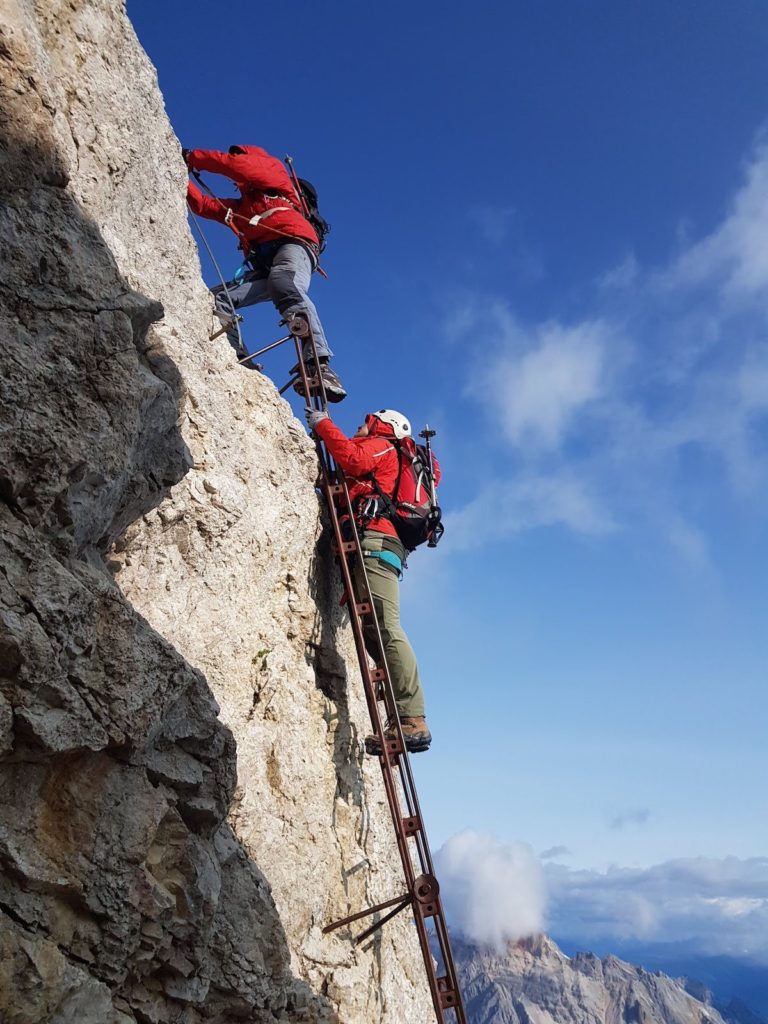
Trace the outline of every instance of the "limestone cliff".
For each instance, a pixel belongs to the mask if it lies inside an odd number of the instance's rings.
[[[3,0],[0,51],[2,130],[0,158],[0,345],[2,353],[0,444],[0,1019],[4,1024],[241,1021],[418,1022],[431,1020],[432,1010],[412,925],[402,916],[359,950],[343,934],[324,938],[323,923],[403,890],[377,764],[365,763],[360,736],[367,726],[356,665],[314,489],[314,448],[270,381],[236,366],[225,340],[209,343],[210,305],[185,217],[185,172],[153,73],[118,0]]]

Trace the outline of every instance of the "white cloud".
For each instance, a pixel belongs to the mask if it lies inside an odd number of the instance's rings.
[[[576,414],[605,392],[605,371],[608,331],[604,323],[588,321],[570,328],[551,322],[540,326],[530,337],[515,323],[507,318],[502,344],[477,370],[468,387],[471,393],[490,397],[494,418],[510,442],[515,446],[546,450],[560,447]]]
[[[634,253],[630,252],[625,257],[620,264],[600,276],[598,280],[599,288],[623,290],[636,284],[640,276],[641,270],[639,263]]]
[[[683,252],[665,276],[667,287],[692,287],[714,283],[724,299],[734,302],[761,296],[768,290],[768,247],[765,242],[768,235],[768,145],[762,144],[756,150],[746,169],[746,181],[735,197],[728,214],[720,225],[709,235]]]
[[[629,825],[643,825],[650,819],[650,811],[646,808],[635,808],[626,810],[610,816],[609,821],[609,827],[614,830],[621,830]]]
[[[744,181],[722,223],[707,237],[689,244],[665,268],[643,269],[633,254],[599,280],[595,305],[589,314],[573,322],[552,320],[526,326],[503,301],[464,302],[460,331],[486,354],[469,378],[466,394],[477,402],[492,425],[488,446],[507,449],[504,473],[495,473],[496,516],[504,533],[561,523],[579,533],[597,535],[625,525],[650,524],[689,564],[707,568],[710,556],[705,520],[715,488],[733,500],[768,498],[766,427],[768,423],[768,352],[765,311],[768,277],[768,144],[756,148]],[[474,546],[493,504],[493,495],[482,492],[471,504],[449,518],[459,547]]]
[[[670,544],[689,564],[704,567],[709,565],[709,546],[706,536],[702,530],[680,518],[675,512],[669,512],[662,527]]]
[[[591,944],[631,941],[681,943],[701,954],[750,957],[768,964],[768,857],[759,857],[743,860],[731,856],[723,859],[695,858],[674,860],[644,869],[612,868],[605,872],[577,871],[554,863],[545,866],[549,895],[549,930],[555,936],[589,949]]]
[[[568,854],[567,847],[557,846],[537,857],[526,843],[503,843],[488,835],[466,830],[450,838],[435,856],[448,923],[473,941],[502,948],[504,943],[546,930],[556,938],[585,948],[635,942],[680,944],[701,955],[729,955],[751,958],[768,964],[768,857],[715,859],[702,857],[672,860],[646,868],[612,867],[603,872],[570,868],[554,860]]]
[[[468,212],[468,220],[477,227],[485,240],[495,245],[499,245],[506,240],[510,232],[516,213],[515,207],[510,205],[505,206],[475,205]]]
[[[537,527],[561,525],[585,535],[600,535],[615,530],[615,524],[597,496],[590,492],[588,485],[574,474],[564,471],[559,474],[539,475],[522,472],[515,479],[485,489],[471,503],[460,509],[452,509],[450,515],[450,531],[446,533],[442,547],[447,551],[469,550],[485,544],[490,533],[495,539]]]
[[[563,845],[556,845],[545,850],[540,853],[539,856],[542,861],[553,860],[559,859],[565,857],[572,856],[571,852],[569,848]]]
[[[449,924],[473,941],[501,949],[506,941],[514,940],[541,932],[544,926],[545,888],[543,869],[530,847],[522,843],[503,844],[490,836],[467,830],[450,838],[435,855],[442,887],[441,892]]]

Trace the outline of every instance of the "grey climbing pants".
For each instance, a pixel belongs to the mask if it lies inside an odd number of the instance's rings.
[[[376,558],[366,556],[364,560],[374,604],[374,610],[381,634],[386,658],[400,717],[419,717],[425,715],[423,691],[415,654],[400,623],[399,586],[398,574],[395,568]],[[385,534],[367,531],[362,540],[363,551],[382,551]],[[364,630],[367,650],[374,659],[378,654],[374,627],[368,626]],[[362,584],[362,568],[357,563],[354,568],[355,584],[359,594]],[[386,542],[388,550],[395,545],[401,550],[396,552],[402,560],[405,556],[405,550],[387,535]]]
[[[275,254],[268,271],[249,270],[241,279],[229,282],[226,287],[219,285],[211,289],[217,310],[226,314],[231,313],[227,291],[236,309],[271,300],[284,318],[298,312],[305,312],[310,323],[319,357],[328,357],[332,355],[315,307],[308,295],[313,268],[312,261],[306,249],[301,244],[289,242],[281,245]],[[227,331],[227,336],[233,347],[237,348],[237,330]],[[311,355],[311,351],[305,346],[304,353],[305,358]]]

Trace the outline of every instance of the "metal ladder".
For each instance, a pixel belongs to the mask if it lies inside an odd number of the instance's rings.
[[[344,476],[321,441],[315,440],[321,472],[321,485],[334,535],[335,546],[348,599],[348,606],[366,699],[373,729],[381,744],[380,764],[405,882],[405,891],[392,898],[327,925],[322,931],[328,933],[384,911],[384,915],[351,940],[356,944],[362,942],[408,906],[412,910],[437,1021],[459,1024],[467,1024],[433,863],[407,752],[400,727],[393,690],[366,572],[362,573],[364,584],[358,593],[351,567],[355,558],[365,565],[348,489]],[[307,342],[313,354],[314,366],[318,366],[316,345],[306,318],[297,317],[288,324],[289,334],[241,361],[246,362],[290,339],[294,341],[298,362],[296,375],[280,390],[281,394],[301,380],[308,405],[315,409],[327,411],[326,393],[320,378],[319,393],[311,394],[303,347]],[[375,668],[370,667],[364,636],[364,625],[374,628],[376,640]],[[339,516],[349,517],[352,539],[345,539]],[[385,725],[390,722],[394,738],[385,736]]]

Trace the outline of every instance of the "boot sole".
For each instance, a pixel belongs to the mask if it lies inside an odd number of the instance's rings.
[[[338,403],[344,400],[347,396],[347,392],[329,388],[326,384],[325,391],[327,400],[331,403]],[[303,381],[294,386],[294,391],[302,397],[306,397],[303,385]],[[315,396],[320,394],[320,389],[317,387],[310,387],[310,395]]]
[[[415,753],[424,752],[430,748],[431,742],[431,737],[428,741],[410,742],[405,741],[406,750],[410,753]],[[373,741],[365,740],[365,747],[366,753],[372,756],[381,756],[382,750],[377,741]]]

